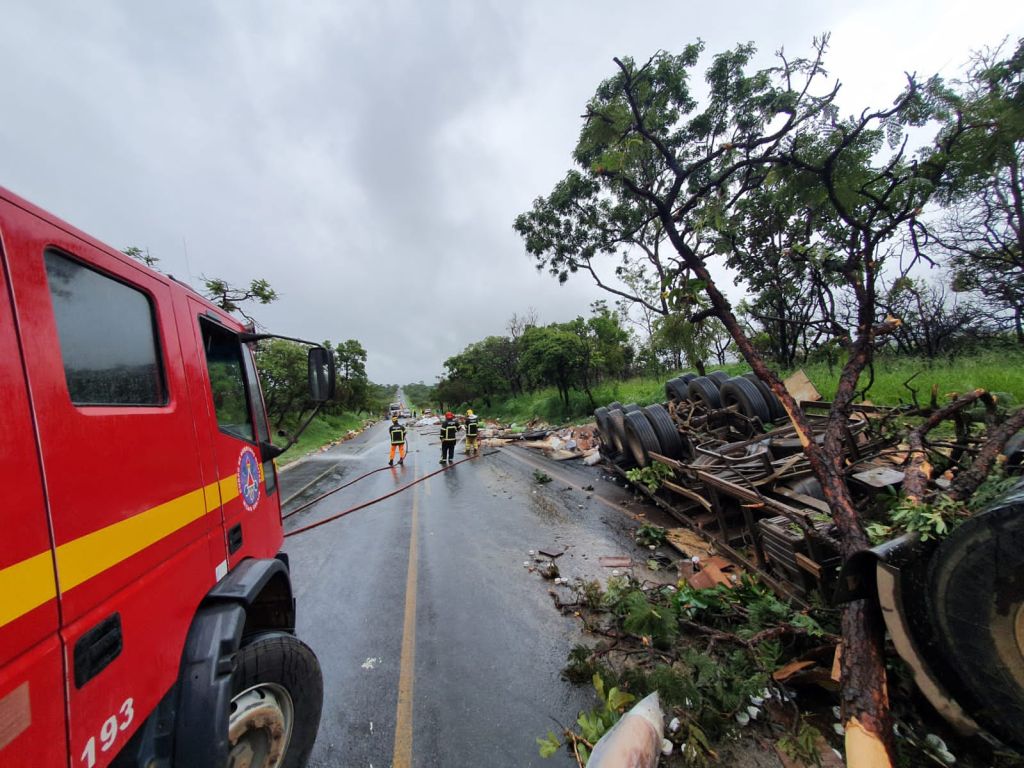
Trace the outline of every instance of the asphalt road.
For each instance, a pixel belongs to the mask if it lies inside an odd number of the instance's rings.
[[[557,562],[564,576],[593,578],[599,574],[598,556],[631,552],[627,533],[636,523],[618,505],[625,491],[579,463],[546,464],[555,481],[541,486],[533,478],[534,465],[546,466],[539,454],[516,448],[483,449],[484,456],[453,465],[420,483],[410,484],[440,469],[436,428],[410,431],[409,454],[403,467],[387,468],[387,425],[381,422],[355,438],[283,472],[281,484],[286,513],[319,494],[384,467],[286,520],[286,533],[407,486],[393,497],[286,540],[298,603],[298,633],[318,654],[324,673],[325,705],[310,766],[367,766],[405,768],[575,766],[566,752],[542,761],[535,738],[575,720],[579,710],[594,705],[592,690],[565,682],[559,676],[571,647],[582,640],[578,622],[556,611],[548,591],[554,586],[523,566],[531,549],[568,548]],[[464,459],[460,441],[455,460]]]

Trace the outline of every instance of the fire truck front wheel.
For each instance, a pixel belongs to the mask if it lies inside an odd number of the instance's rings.
[[[323,690],[321,670],[317,658],[305,644],[290,634],[274,632],[258,635],[245,642],[237,653],[229,718],[229,746],[228,768],[243,766],[255,768],[302,768],[306,764],[317,734],[321,712]]]

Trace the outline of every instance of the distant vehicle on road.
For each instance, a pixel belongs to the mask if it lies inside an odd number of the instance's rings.
[[[388,416],[389,418],[400,413],[402,408],[402,404],[397,402],[389,404]]]
[[[400,412],[400,418],[411,418],[411,412],[410,410],[406,408],[407,409],[402,409]]]

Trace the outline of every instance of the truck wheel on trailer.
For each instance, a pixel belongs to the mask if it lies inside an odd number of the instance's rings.
[[[727,372],[723,371],[714,371],[707,374],[707,378],[712,379],[719,388],[727,381],[731,378]]]
[[[667,399],[681,401],[688,398],[687,386],[690,381],[697,377],[695,373],[687,372],[676,378],[671,379],[665,383],[665,390]]]
[[[733,377],[720,386],[720,395],[723,407],[737,405],[740,413],[749,418],[758,418],[762,424],[771,422],[771,412],[757,386],[744,377]]]
[[[616,463],[623,467],[632,466],[632,459],[626,441],[624,422],[624,412],[620,409],[613,410],[609,409],[609,428],[612,442],[616,452],[622,455],[624,461]]]
[[[641,410],[625,413],[624,426],[627,449],[639,467],[646,467],[651,463],[649,452],[662,452],[658,439],[647,418]]]
[[[706,407],[713,410],[721,407],[721,401],[718,383],[709,377],[699,377],[690,381],[688,385],[688,397],[691,401],[704,403]]]
[[[788,415],[777,396],[772,391],[756,374],[752,372],[744,373],[742,377],[747,379],[755,385],[765,401],[769,409],[772,421],[788,421]]]
[[[680,459],[684,453],[684,447],[683,442],[675,425],[665,408],[658,403],[646,406],[643,411],[656,435],[660,449],[660,453],[672,459]]]
[[[321,712],[323,687],[320,667],[316,657],[308,647],[294,636],[283,632],[272,632],[258,635],[247,641],[237,652],[229,717],[229,753],[228,766],[251,766],[255,768],[301,768],[306,765],[317,733]]]
[[[965,521],[935,552],[928,566],[927,606],[930,619],[947,664],[959,679],[968,712],[998,736],[1019,746],[1024,745],[1024,487],[1022,483],[996,506]]]

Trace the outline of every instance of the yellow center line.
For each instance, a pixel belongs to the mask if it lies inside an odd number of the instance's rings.
[[[415,660],[416,601],[418,565],[418,498],[417,487],[413,488],[411,527],[408,562],[400,669],[392,768],[412,768],[413,727],[413,696]]]

